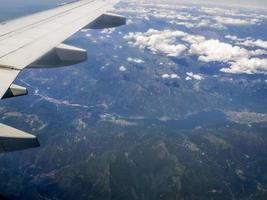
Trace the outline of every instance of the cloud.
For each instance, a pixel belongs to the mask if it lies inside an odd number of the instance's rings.
[[[200,81],[205,79],[204,78],[203,75],[199,74],[195,74],[192,72],[187,72],[186,75],[187,75],[186,80],[194,80],[192,79],[196,80]]]
[[[226,10],[222,8],[214,7],[208,7],[202,6],[200,9],[201,11],[207,14],[212,15],[219,15],[217,14],[222,15],[220,14],[227,15],[225,14],[229,15],[232,15],[234,13],[233,10]]]
[[[257,50],[253,50],[249,52],[251,56],[258,56],[267,55],[267,51],[266,50],[258,49]]]
[[[235,42],[236,44],[241,45],[248,47],[258,47],[263,49],[267,49],[267,41],[266,41],[259,39],[254,39],[249,37],[247,38],[240,38],[234,35],[226,35],[225,38],[229,39]]]
[[[111,34],[117,29],[113,28],[106,28],[108,29],[104,29],[100,32],[103,34]]]
[[[238,46],[234,46],[230,44],[221,42],[218,40],[207,40],[199,43],[192,44],[189,51],[191,53],[199,56],[198,59],[204,62],[214,62],[214,61],[223,63],[228,64],[229,68],[224,67],[220,71],[227,73],[244,73],[248,74],[263,73],[265,74],[267,71],[267,59],[261,59],[254,56],[259,56],[266,55],[267,51],[260,49],[253,50],[249,50],[242,48]],[[238,38],[232,37],[233,39],[238,40]]]
[[[225,43],[218,41],[220,40],[215,40],[211,39],[213,40],[208,40],[198,43],[192,44],[189,51],[192,54],[199,55],[199,60],[205,62],[210,62],[214,61],[221,62],[228,62],[230,61],[239,59],[243,57],[247,57],[249,54],[247,50],[239,47],[237,46],[233,46],[230,44]]]
[[[234,18],[226,17],[218,16],[214,18],[216,19],[215,20],[220,23],[222,24],[229,25],[251,25],[256,24],[260,22],[259,20],[254,18],[250,19],[246,19]]]
[[[163,74],[160,76],[164,79],[180,79],[179,75],[178,75],[174,73],[170,74]]]
[[[226,35],[225,38],[228,39],[235,41],[243,41],[239,39],[241,38],[239,38],[235,35]]]
[[[120,66],[119,70],[122,72],[128,71],[127,70],[124,66]]]
[[[168,74],[162,74],[161,78],[162,77],[164,79],[169,79],[170,77],[170,75]]]
[[[181,40],[191,44],[200,43],[205,41],[207,39],[203,36],[197,35],[190,35],[188,34],[184,36]]]
[[[232,35],[226,35],[225,38],[231,40],[233,44],[226,43],[216,39],[208,39],[204,36],[191,34],[178,30],[159,30],[151,29],[146,32],[132,32],[124,37],[131,46],[140,48],[141,49],[147,49],[154,53],[162,53],[171,56],[178,57],[182,55],[194,55],[198,56],[198,60],[204,62],[219,62],[225,65],[221,71],[227,73],[245,73],[249,74],[256,73],[265,73],[266,60],[261,58],[267,54],[265,49],[267,42],[263,40],[248,38],[242,39]],[[142,62],[134,58],[128,58],[128,61],[133,62]],[[186,79],[188,80],[197,79],[197,78],[188,75]],[[161,77],[164,78],[170,78],[169,73]],[[261,49],[253,48],[244,48],[247,47],[261,47]]]
[[[221,70],[222,72],[238,74],[236,73],[239,73],[255,74],[259,73],[263,74],[267,74],[267,59],[253,58],[243,58],[235,62],[233,62],[229,68],[222,68]]]
[[[210,29],[227,29],[227,25],[246,25],[259,24],[266,19],[266,15],[262,14],[252,9],[248,12],[247,10],[234,7],[217,7],[211,5],[201,6],[195,4],[196,0],[191,0],[195,2],[188,4],[182,4],[183,1],[179,2],[175,1],[174,3],[160,2],[150,2],[146,1],[142,2],[138,2],[138,5],[134,2],[129,3],[130,6],[117,8],[115,12],[123,13],[127,13],[131,15],[127,17],[134,23],[141,23],[145,20],[151,20],[151,18],[157,18],[163,20],[167,23],[171,23],[171,24],[185,27],[189,29],[196,29],[206,27]],[[200,0],[197,0],[197,2],[198,4]]]
[[[171,74],[170,77],[172,79],[180,79],[179,75],[175,74]]]
[[[138,58],[134,58],[128,57],[127,60],[128,62],[132,62],[140,64],[145,62],[143,60]]]
[[[250,47],[259,47],[265,49],[267,49],[267,41],[266,41],[259,39],[255,40],[251,39],[247,39],[245,40],[239,44]]]
[[[134,46],[141,48],[139,49],[144,49],[146,48],[150,50],[155,53],[159,52],[165,54],[169,56],[178,56],[182,54],[187,48],[185,45],[181,44],[176,44],[176,39],[179,37],[184,36],[187,34],[181,31],[174,31],[168,30],[160,31],[152,29],[150,29],[145,33],[138,32],[136,33],[131,32],[123,38],[131,42],[128,43]]]

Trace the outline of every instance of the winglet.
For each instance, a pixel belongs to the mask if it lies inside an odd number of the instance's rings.
[[[7,152],[19,150],[31,148],[40,146],[38,140],[36,136],[32,135],[22,131],[3,124],[0,124],[0,153],[5,152]]]

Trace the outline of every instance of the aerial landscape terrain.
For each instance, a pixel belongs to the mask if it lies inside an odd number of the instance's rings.
[[[61,68],[45,69],[25,69],[15,82],[28,88],[29,92],[27,96],[0,101],[0,112],[1,122],[28,132],[38,136],[41,147],[29,150],[0,154],[0,194],[12,199],[27,200],[57,200],[61,199],[94,200],[205,200],[209,199],[218,200],[234,199],[247,200],[267,200],[267,25],[267,9],[256,7],[201,4],[172,1],[125,1],[120,2],[111,12],[127,16],[127,25],[121,27],[101,30],[82,30],[66,41],[67,44],[86,49],[88,53],[88,61],[77,65]],[[26,4],[6,4],[0,7],[0,20],[2,21],[53,7],[63,2],[50,0],[44,3],[30,2]]]

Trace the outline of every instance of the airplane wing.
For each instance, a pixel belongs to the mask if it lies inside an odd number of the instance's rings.
[[[0,124],[0,153],[2,152],[6,152],[24,149],[27,148],[39,146],[39,143],[36,137],[32,135],[14,128],[8,126],[3,124]]]
[[[87,60],[86,50],[61,43],[78,31],[83,28],[92,29],[97,29],[114,27],[126,24],[126,19],[122,16],[106,13],[110,9],[119,1],[117,0],[81,0],[52,9],[10,21],[0,23],[0,99],[18,96],[27,94],[27,89],[23,87],[13,84],[13,82],[22,70],[27,67],[55,67],[75,64]],[[3,136],[9,133],[14,136],[8,141],[22,138],[17,135],[22,135],[23,141],[29,137],[20,131],[5,126],[4,128],[0,126],[0,150],[3,145]],[[8,146],[12,145],[9,141]],[[9,149],[5,146],[4,150]]]

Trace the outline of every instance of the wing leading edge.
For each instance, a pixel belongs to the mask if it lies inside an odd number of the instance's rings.
[[[6,22],[0,23],[0,99],[18,96],[27,94],[27,89],[23,87],[12,84],[21,71],[27,67],[55,67],[74,64],[85,61],[87,58],[86,50],[66,45],[62,43],[64,41],[82,28],[89,28],[94,29],[115,27],[126,24],[126,19],[122,16],[105,13],[116,4],[120,0],[82,0],[49,10]],[[0,124],[0,151],[4,152],[39,146],[38,141],[36,137],[8,126]]]

